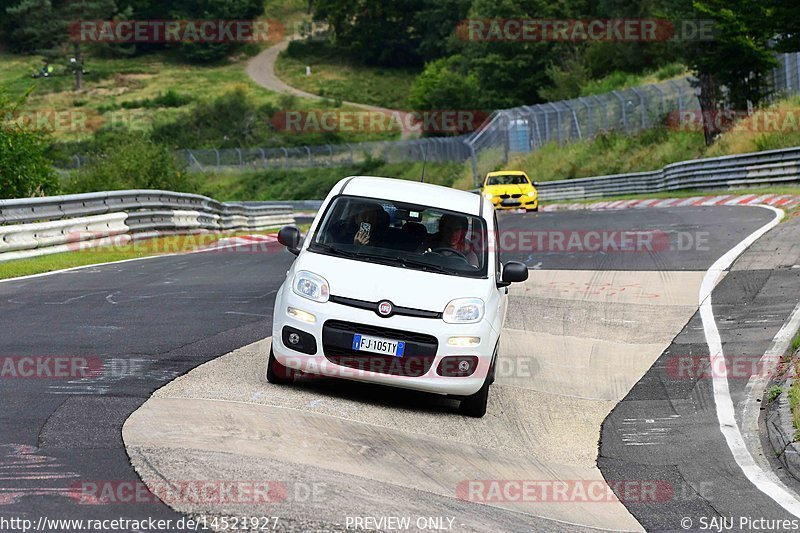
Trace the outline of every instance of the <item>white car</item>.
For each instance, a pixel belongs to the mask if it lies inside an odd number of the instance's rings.
[[[347,177],[335,185],[323,204],[302,244],[299,229],[288,225],[279,232],[278,240],[297,256],[275,299],[272,345],[266,375],[270,383],[290,383],[297,371],[436,393],[459,399],[461,413],[479,418],[486,413],[489,387],[492,383],[500,335],[506,313],[508,285],[528,279],[527,266],[512,261],[502,266],[497,251],[498,224],[492,204],[480,195],[423,183],[376,177]]]

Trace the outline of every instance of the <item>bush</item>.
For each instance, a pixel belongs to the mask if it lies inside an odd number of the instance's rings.
[[[160,189],[181,192],[195,192],[197,187],[193,180],[186,173],[185,166],[179,162],[170,148],[151,141],[144,134],[124,131],[106,131],[98,134],[90,144],[90,152],[87,163],[67,179],[64,185],[66,193],[78,193],[111,190],[136,189]]]
[[[238,89],[211,100],[198,103],[193,111],[181,115],[172,121],[155,125],[152,131],[152,139],[156,142],[175,148],[234,148],[264,145],[271,135],[270,116],[274,109],[266,107],[260,108],[254,104],[243,89]]]
[[[10,119],[24,98],[16,104],[12,104],[5,95],[4,91],[0,89],[0,198],[6,199],[57,194],[59,187],[58,180],[47,155],[48,145],[48,133],[41,131],[24,129]]]
[[[135,109],[144,108],[148,109],[159,108],[175,108],[184,106],[191,102],[193,98],[187,95],[183,95],[171,89],[164,94],[160,94],[154,98],[147,98],[139,100],[134,100],[122,103],[121,107],[125,109]]]

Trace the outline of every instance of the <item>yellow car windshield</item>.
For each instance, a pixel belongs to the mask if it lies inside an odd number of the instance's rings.
[[[488,177],[485,185],[518,185],[529,184],[528,180],[525,176],[521,175],[498,175]]]

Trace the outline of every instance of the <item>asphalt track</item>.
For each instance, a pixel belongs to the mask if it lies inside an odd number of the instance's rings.
[[[104,374],[99,378],[68,381],[53,379],[0,379],[3,408],[0,417],[0,455],[4,469],[0,482],[0,516],[85,518],[96,517],[180,517],[163,504],[83,505],[68,496],[77,483],[94,480],[137,481],[120,436],[123,423],[155,390],[202,363],[271,335],[272,297],[293,257],[285,252],[270,253],[208,253],[160,258],[84,269],[54,275],[0,283],[0,354],[7,356],[95,356],[103,360]],[[506,230],[600,230],[655,229],[671,235],[667,248],[653,253],[614,253],[525,251],[508,254],[504,259],[523,259],[532,269],[602,271],[703,271],[721,255],[773,217],[769,211],[760,208],[712,207],[587,213],[579,212],[503,216],[501,224]],[[625,457],[605,468],[606,443],[612,441],[608,423],[604,429],[601,468],[608,479],[611,467],[621,475],[651,480]],[[696,478],[713,485],[731,473],[730,462],[721,461],[718,468],[706,469],[706,461],[694,460]],[[672,516],[651,518],[654,511],[628,506],[645,527],[677,529]],[[672,237],[702,234],[707,238],[707,246],[678,250]],[[693,462],[685,441],[697,436],[688,428],[677,434],[686,462]],[[738,274],[723,287],[733,305],[736,301]],[[738,499],[749,497],[753,489],[742,482]],[[399,407],[418,400],[399,394]],[[711,435],[717,426],[710,420],[706,431]],[[718,449],[725,442],[713,442]]]

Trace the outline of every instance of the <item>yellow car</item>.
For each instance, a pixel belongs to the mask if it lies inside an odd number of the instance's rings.
[[[539,206],[537,189],[524,171],[497,171],[488,173],[485,178],[481,194],[492,202],[496,209],[518,209],[523,208],[529,211],[538,211]]]

